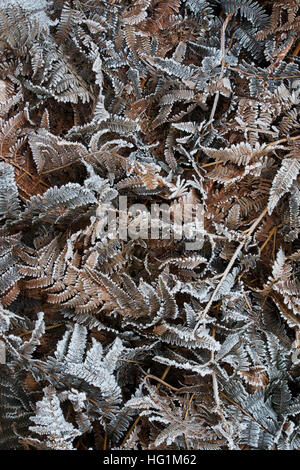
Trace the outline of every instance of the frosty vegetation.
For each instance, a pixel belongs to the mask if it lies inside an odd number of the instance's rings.
[[[300,327],[299,272],[300,141],[299,126],[300,78],[299,62],[300,0],[39,0],[0,0],[0,421],[0,449],[85,450],[117,449],[244,450],[293,450],[300,448]],[[105,221],[101,214],[105,203],[116,216],[123,216],[116,201],[126,195],[129,205],[167,204],[172,218],[169,239],[112,237],[109,230],[103,235]],[[173,215],[187,204],[203,207],[202,243],[197,249],[186,249],[187,235],[178,238]],[[137,228],[142,218],[139,212],[128,214],[128,223]]]

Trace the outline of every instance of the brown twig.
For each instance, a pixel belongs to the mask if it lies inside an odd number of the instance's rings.
[[[60,326],[64,326],[66,324],[62,323],[57,324],[53,325],[52,325],[45,327],[45,330],[49,330],[60,327]],[[23,336],[31,334],[34,331],[32,330],[28,330],[30,331],[26,331],[18,335],[19,337],[23,337]]]

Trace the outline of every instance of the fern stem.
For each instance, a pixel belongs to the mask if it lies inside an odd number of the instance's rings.
[[[262,252],[267,244],[268,244],[274,234],[276,230],[276,227],[273,227],[270,231],[268,236],[264,243],[263,244],[260,249],[260,252]]]
[[[224,398],[229,402],[235,406],[246,416],[254,422],[258,424],[263,431],[269,434],[271,434],[271,432],[269,431],[250,414],[245,410],[243,409],[241,405],[240,405],[229,397],[223,392],[220,392],[220,396],[221,396]]]
[[[221,31],[221,41],[220,39],[221,44],[220,46],[222,58],[221,61],[222,65],[220,74],[219,75],[219,79],[220,81],[223,77],[225,72],[225,57],[226,53],[225,46],[225,32],[228,24],[232,16],[232,13],[229,13],[226,18],[222,26]],[[214,101],[210,115],[209,119],[209,123],[211,124],[214,118],[214,117],[217,107],[220,95],[220,91],[217,91],[215,95]]]
[[[145,379],[150,378],[160,383],[157,385],[157,389],[161,386],[159,385],[163,385],[165,386],[173,391],[177,392],[181,389],[179,389],[169,384],[163,380],[151,374],[147,374],[145,377]]]
[[[29,176],[33,179],[34,179],[34,175],[33,175],[28,171],[23,168],[15,162],[8,158],[2,155],[0,155],[0,159],[1,159],[10,164],[16,168],[22,171],[23,171],[23,173]],[[45,182],[43,180],[39,179],[38,182],[47,188],[50,188],[50,186]]]
[[[212,162],[202,165],[199,167],[200,169],[215,165],[217,165],[221,163],[225,163],[224,162],[223,160],[217,160],[219,161]]]
[[[298,43],[294,50],[292,54],[293,57],[294,55],[294,57],[298,55],[300,51],[300,41],[298,41]]]
[[[121,445],[121,448],[123,448],[130,435],[133,431],[139,422],[141,418],[141,414],[139,414],[139,415],[129,429],[124,438]],[[167,366],[163,373],[161,377],[162,378],[157,380],[161,381],[165,381],[164,380],[170,370],[171,366]],[[158,390],[161,384],[159,383],[156,388]],[[171,389],[172,386],[170,386],[164,382],[163,383],[164,385],[168,385]],[[176,391],[178,390],[180,389],[176,389]]]
[[[279,145],[282,143],[290,142],[291,141],[295,141],[300,139],[300,135],[296,135],[298,136],[290,137],[286,138],[271,142],[266,145],[266,147],[274,146]]]
[[[59,323],[57,324],[46,327],[45,326],[45,330],[49,330],[60,327],[61,326],[65,326],[65,324],[63,323]],[[26,331],[18,335],[20,337],[31,334],[34,331],[32,330],[28,331]]]
[[[300,78],[300,75],[296,75],[276,76],[270,76],[268,75],[264,76],[249,72],[243,70],[238,67],[233,67],[224,62],[224,66],[228,69],[232,71],[237,72],[242,75],[244,75],[252,77],[257,78],[263,81],[268,80],[278,80],[291,79]]]
[[[216,408],[223,422],[226,429],[228,429],[229,428],[226,420],[221,407],[219,391],[217,378],[216,376],[215,367],[213,367],[212,370],[212,380],[214,397],[216,405]],[[211,350],[211,362],[214,363],[215,359],[215,350]],[[215,338],[215,327],[214,325],[212,332],[212,337]]]
[[[246,233],[247,237],[242,241],[240,243],[234,253],[225,271],[224,272],[220,281],[213,293],[206,307],[202,313],[200,319],[196,324],[194,328],[194,332],[197,330],[203,319],[208,312],[216,296],[225,280],[231,269],[233,265],[240,253],[246,242],[254,231],[258,225],[268,212],[267,206],[260,215],[253,223]]]
[[[103,450],[106,450],[107,448],[107,434],[105,433],[103,446]]]

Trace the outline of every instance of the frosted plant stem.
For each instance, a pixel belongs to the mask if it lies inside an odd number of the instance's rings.
[[[267,206],[260,215],[254,222],[246,233],[246,236],[244,240],[240,242],[233,255],[225,271],[224,272],[220,281],[213,293],[208,303],[203,311],[199,320],[196,324],[194,328],[194,332],[197,330],[203,318],[208,312],[215,298],[231,269],[246,242],[249,238],[258,225],[267,213],[268,209]]]
[[[221,31],[221,42],[222,66],[221,71],[218,79],[222,79],[224,75],[226,67],[225,66],[225,57],[226,53],[225,48],[225,32],[228,24],[232,16],[232,13],[229,13],[224,22]],[[209,119],[209,123],[212,123],[217,107],[217,106],[219,99],[220,93],[218,90],[215,96],[213,105]]]

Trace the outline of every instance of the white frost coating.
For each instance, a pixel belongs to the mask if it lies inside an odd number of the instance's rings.
[[[52,2],[45,0],[0,0],[0,9],[9,7],[18,6],[27,11],[30,12],[30,17],[33,19],[37,19],[42,29],[48,30],[48,27],[54,24],[47,15],[45,10]]]
[[[72,442],[80,433],[71,423],[66,421],[60,406],[60,401],[53,386],[49,386],[43,389],[44,395],[42,400],[37,402],[36,407],[36,415],[29,419],[34,422],[36,426],[29,426],[29,430],[34,432],[42,436],[47,436],[47,440],[44,442],[49,449],[58,450],[75,450],[72,444]]]

